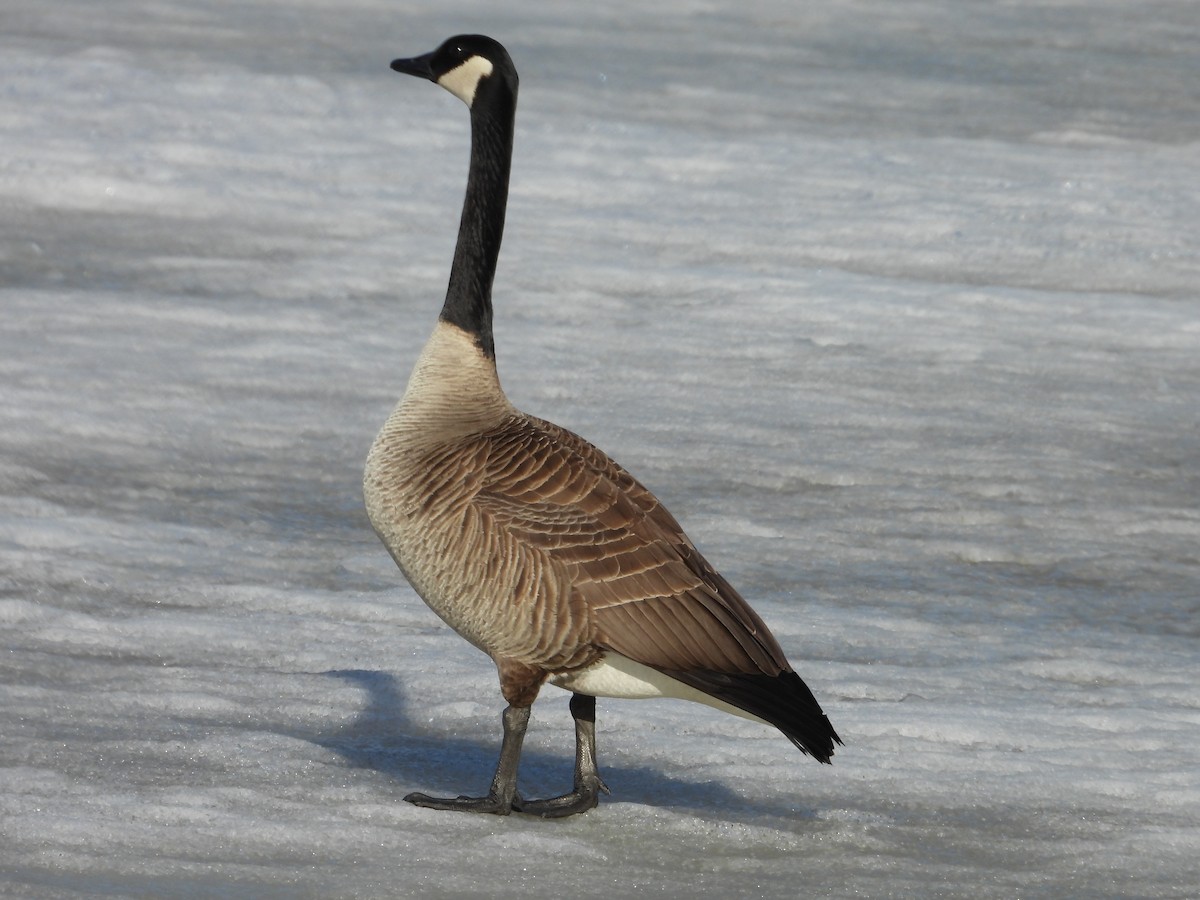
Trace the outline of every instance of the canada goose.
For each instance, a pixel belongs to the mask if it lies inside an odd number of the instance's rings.
[[[437,798],[414,792],[404,799],[419,806],[507,815],[513,810],[551,818],[591,810],[604,786],[595,759],[595,697],[688,699],[776,726],[801,750],[826,763],[840,738],[762,620],[704,558],[653,494],[604,453],[568,430],[515,410],[500,387],[493,348],[491,288],[504,225],[519,77],[505,48],[486,36],[453,37],[429,54],[392,62],[392,69],[434,81],[467,103],[471,118],[471,154],[467,188],[445,303],[400,401],[371,447],[364,476],[365,503],[374,528],[413,588],[444,621],[495,661],[504,700],[502,749],[488,796]],[[572,692],[570,708],[576,727],[574,790],[556,798],[526,801],[516,791],[517,771],[531,706],[546,681]]]

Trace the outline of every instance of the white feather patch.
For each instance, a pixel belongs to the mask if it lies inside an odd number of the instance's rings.
[[[481,79],[490,75],[494,69],[491,61],[481,56],[476,55],[469,58],[453,69],[447,72],[438,79],[437,83],[462,100],[470,107],[473,102],[478,85]]]
[[[594,696],[628,699],[649,699],[662,697],[687,700],[700,703],[737,716],[759,722],[763,720],[731,705],[684,684],[656,670],[609,650],[601,659],[579,671],[551,676],[550,683],[563,689]]]

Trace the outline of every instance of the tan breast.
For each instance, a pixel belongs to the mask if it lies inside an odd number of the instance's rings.
[[[575,434],[515,410],[501,391],[493,363],[461,330],[441,322],[421,355],[404,397],[380,433],[368,457],[364,492],[371,521],[404,574],[431,608],[464,637],[498,660],[510,660],[560,674],[594,662],[607,650],[660,670],[777,674],[790,669],[777,642],[742,598],[711,568],[655,496],[606,455]]]
[[[368,457],[364,478],[364,497],[371,522],[403,573],[426,603],[459,634],[492,656],[539,665],[580,664],[573,649],[563,656],[562,647],[580,638],[581,627],[572,627],[560,610],[569,591],[564,576],[536,548],[527,546],[494,522],[477,500],[492,478],[506,435],[522,428],[527,418],[512,407],[501,390],[493,361],[484,355],[469,336],[454,326],[440,321],[415,367],[405,394],[377,437]]]

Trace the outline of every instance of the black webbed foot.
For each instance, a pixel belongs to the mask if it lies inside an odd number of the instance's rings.
[[[518,797],[514,799],[513,811],[545,818],[561,818],[585,812],[597,806],[600,792],[609,793],[597,769],[595,753],[595,697],[574,693],[569,706],[576,725],[576,759],[573,791],[557,797],[526,801]]]
[[[432,809],[502,815],[516,812],[546,818],[561,818],[585,812],[598,806],[599,793],[610,793],[598,772],[595,756],[595,698],[587,695],[573,694],[570,709],[576,725],[576,759],[573,791],[557,797],[535,800],[524,800],[516,790],[517,772],[524,736],[530,714],[529,707],[508,706],[503,716],[504,736],[499,761],[489,794],[483,797],[438,798],[417,792],[408,794],[404,800],[418,806]]]
[[[513,811],[545,818],[561,818],[585,812],[597,806],[600,792],[609,793],[607,786],[597,777],[593,780],[589,779],[584,783],[577,783],[573,791],[557,797],[534,800],[524,800],[518,796],[514,800]]]
[[[515,801],[509,801],[493,794],[482,797],[471,797],[463,795],[453,798],[442,798],[434,797],[418,792],[413,792],[402,798],[407,802],[426,808],[500,815],[509,815],[515,808]]]

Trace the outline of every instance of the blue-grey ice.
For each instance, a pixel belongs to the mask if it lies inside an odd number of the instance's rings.
[[[1200,16],[1191,2],[886,0],[422,5],[369,0],[4,1],[0,35],[0,897],[494,897],[1192,897],[1200,878]],[[461,31],[489,32],[509,47],[523,78],[508,227],[495,289],[497,358],[507,394],[522,408],[586,435],[650,486],[768,623],[846,741],[829,768],[812,764],[773,729],[679,701],[600,702],[600,768],[612,792],[594,812],[563,822],[434,813],[401,802],[408,790],[487,789],[503,707],[490,662],[440,623],[404,583],[367,523],[359,490],[364,453],[399,394],[442,301],[466,175],[468,118],[455,97],[404,83],[387,65]],[[569,781],[573,739],[565,694],[547,688],[535,709],[521,779],[532,797]]]

